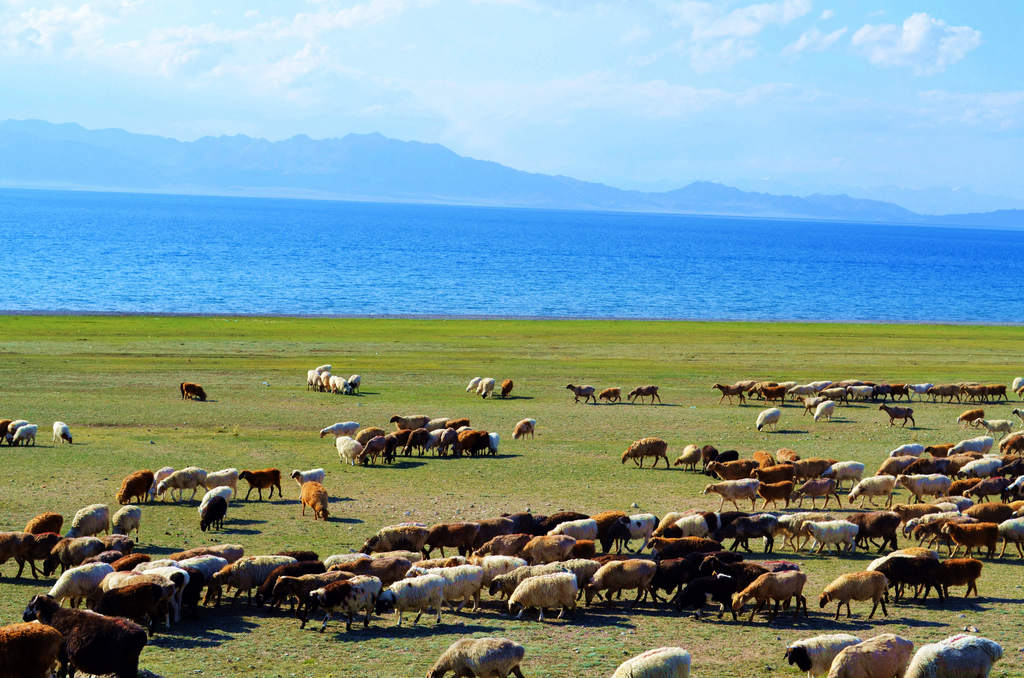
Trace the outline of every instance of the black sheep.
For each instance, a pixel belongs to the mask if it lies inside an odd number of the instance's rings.
[[[227,502],[224,497],[215,494],[202,510],[201,514],[200,529],[205,532],[208,529],[223,529],[223,520],[227,511]]]

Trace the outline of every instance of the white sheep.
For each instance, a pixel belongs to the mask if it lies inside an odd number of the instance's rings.
[[[538,621],[543,621],[544,608],[560,608],[558,618],[562,617],[567,609],[571,611],[575,611],[577,595],[579,591],[576,576],[567,572],[558,572],[531,577],[522,581],[514,590],[508,601],[509,612],[520,619],[527,608],[538,608]]]
[[[822,522],[835,519],[832,514],[816,512],[800,512],[780,515],[777,522],[776,536],[784,536],[784,546],[788,546],[795,552],[800,550],[807,541],[811,539],[810,533],[805,525],[810,522]]]
[[[978,452],[984,454],[989,452],[995,442],[993,437],[987,436],[979,436],[977,437],[961,441],[949,450],[948,457],[963,452]]]
[[[469,382],[466,388],[467,393],[476,391],[479,384],[482,380],[482,377],[473,377]]]
[[[941,496],[947,494],[952,482],[950,478],[942,474],[910,475],[900,474],[896,480],[896,485],[905,488],[913,497],[915,502],[920,502],[922,497],[931,496]]]
[[[169,466],[165,466],[158,470],[154,475],[154,479],[149,489],[148,494],[149,501],[155,501],[157,487],[160,482],[174,473],[175,469]]]
[[[435,662],[427,673],[428,678],[441,678],[449,672],[454,672],[455,676],[469,676],[507,678],[510,673],[520,678],[524,676],[519,668],[525,654],[525,647],[505,638],[484,638],[466,638],[455,641]]]
[[[864,569],[867,571],[875,571],[883,564],[893,558],[907,558],[926,557],[937,561],[939,557],[937,552],[919,547],[911,547],[909,548],[896,550],[884,556],[875,559]]]
[[[986,429],[990,435],[994,437],[998,433],[1006,435],[1012,433],[1015,427],[1014,421],[1001,419],[986,420],[988,419],[980,419],[976,422]]]
[[[812,396],[818,393],[819,389],[816,389],[812,384],[799,385],[799,384],[788,389],[787,388],[786,394],[795,400],[800,397],[807,396]]]
[[[835,545],[837,556],[840,552],[840,544],[846,544],[845,551],[852,553],[855,549],[855,539],[859,530],[859,526],[844,520],[831,520],[833,521],[811,522],[806,524],[807,529],[814,540],[808,550],[813,550],[814,546],[818,546],[817,553],[821,553],[824,548],[829,545]]]
[[[798,382],[794,381],[786,381],[778,383],[778,387],[786,388],[787,390],[794,387],[798,385]]]
[[[499,434],[495,432],[488,433],[488,445],[489,451],[491,455],[496,455],[498,451],[499,447],[500,438]]]
[[[925,447],[923,444],[911,443],[907,443],[896,448],[889,453],[888,457],[909,456],[918,457],[925,452]]]
[[[65,442],[72,445],[72,438],[69,427],[66,423],[59,421],[55,421],[53,424],[53,437],[52,442],[56,442],[59,440],[61,445]]]
[[[325,475],[325,470],[322,468],[317,468],[304,471],[294,470],[290,473],[290,477],[296,481],[300,488],[306,482],[316,482],[323,483]]]
[[[844,480],[860,481],[865,468],[865,464],[855,461],[844,461],[835,463],[822,473],[822,477],[835,479],[837,483],[836,489],[840,490]]]
[[[346,393],[349,389],[349,384],[343,377],[332,375],[329,379],[329,389],[331,393]]]
[[[483,557],[475,556],[471,556],[470,563],[482,567],[484,573],[483,575],[482,588],[488,586],[495,577],[505,574],[519,567],[525,567],[529,565],[526,560],[514,556],[496,555],[488,555]]]
[[[863,479],[855,485],[848,495],[848,501],[851,506],[856,499],[861,498],[861,508],[864,508],[865,499],[874,507],[875,503],[871,500],[875,497],[885,497],[886,501],[884,505],[887,509],[892,503],[892,497],[897,477],[889,475],[873,476]]]
[[[459,611],[472,600],[473,604],[472,612],[477,612],[483,583],[484,571],[482,567],[475,565],[468,564],[451,567],[433,568],[426,570],[414,567],[409,570],[412,575],[435,574],[441,577],[445,580],[443,599],[451,604],[453,611]],[[457,608],[455,604],[458,600]]]
[[[385,591],[381,594],[378,600],[378,611],[382,612],[393,609],[395,613],[396,626],[401,627],[404,611],[413,611],[418,612],[412,623],[418,622],[423,612],[432,607],[436,610],[436,623],[441,623],[441,609],[446,582],[444,578],[436,574],[431,573],[412,577],[395,582]]]
[[[225,485],[221,485],[212,488],[204,494],[197,510],[201,517],[206,507],[213,498],[218,496],[223,498],[226,503],[230,503],[234,493],[230,487]]]
[[[349,385],[349,393],[358,393],[361,383],[361,375],[357,374],[354,374],[349,377],[347,381]]]
[[[209,581],[215,573],[219,571],[228,565],[228,561],[224,558],[210,554],[207,554],[177,561],[178,566],[185,568],[194,568],[203,574],[205,581]]]
[[[496,383],[494,378],[483,378],[478,384],[475,392],[483,398],[486,398],[492,394]]]
[[[24,424],[14,431],[13,436],[8,433],[8,441],[10,446],[25,445],[26,447],[30,441],[34,447],[36,443],[36,438],[38,430],[38,426],[34,424]]]
[[[695,444],[687,444],[673,463],[673,466],[680,466],[689,467],[689,471],[695,471],[697,463],[700,463],[702,458],[701,447]]]
[[[914,393],[922,396],[927,395],[928,391],[935,385],[931,383],[920,383],[918,384],[908,384],[908,389]]]
[[[372,560],[371,556],[358,552],[353,553],[335,554],[329,556],[323,561],[326,570],[336,565],[351,565],[354,567],[357,562],[364,561],[368,561]]]
[[[851,399],[855,399],[866,400],[874,396],[874,386],[859,385],[847,387],[847,391]]]
[[[827,674],[835,656],[845,648],[862,642],[862,638],[849,634],[838,633],[821,635],[795,641],[788,646],[784,656],[790,665],[795,665],[800,671],[807,671],[807,678],[821,678]]]
[[[570,521],[562,522],[549,531],[547,535],[568,535],[578,540],[583,539],[592,540],[596,540],[598,536],[598,525],[595,519],[581,519]]]
[[[69,538],[81,537],[110,532],[110,515],[108,506],[104,504],[94,504],[82,508],[77,511],[72,521],[71,527],[65,536]]]
[[[1022,550],[1022,542],[1024,542],[1024,518],[1011,518],[1000,523],[998,527],[999,537],[1003,539],[1003,545],[999,557],[1002,558],[1008,544],[1013,543],[1016,547],[1021,558],[1024,558],[1024,550]]]
[[[913,652],[913,643],[894,634],[880,634],[860,643],[845,648],[837,654],[828,673],[828,678],[901,678]]]
[[[832,400],[827,400],[818,404],[814,413],[813,417],[816,422],[822,419],[830,422],[835,409],[836,403]]]
[[[690,678],[691,654],[680,647],[661,647],[652,650],[648,650],[622,663],[613,674],[611,678]]]
[[[922,646],[914,655],[904,674],[904,678],[987,678],[994,663],[1003,657],[1003,649],[999,644],[989,639],[970,635],[956,635],[935,643]]]
[[[233,494],[237,494],[237,490],[238,476],[239,472],[237,468],[232,467],[213,472],[207,474],[203,484],[206,489],[211,489],[221,486],[225,486],[231,489]]]
[[[1013,379],[1011,386],[1011,390],[1016,393],[1024,386],[1024,377],[1017,377]]]
[[[194,500],[196,492],[200,486],[204,486],[207,474],[206,470],[196,467],[188,467],[175,471],[157,484],[156,495],[160,497],[169,490],[172,502],[174,499],[174,489],[179,490],[178,501],[183,500],[183,494],[186,489],[192,489],[192,494],[189,501]]]
[[[756,430],[759,431],[766,427],[770,427],[774,431],[781,417],[781,410],[777,408],[770,408],[760,412],[757,417],[756,422]]]
[[[363,446],[357,441],[345,435],[341,435],[336,438],[336,446],[342,464],[346,463],[355,467],[357,458],[363,450]]]
[[[345,422],[338,422],[330,426],[324,428],[320,430],[320,439],[328,435],[341,436],[351,436],[359,430],[359,426],[358,422],[350,421]]]
[[[332,375],[328,370],[319,374],[319,380],[320,384],[318,390],[323,392],[330,391],[330,380]]]
[[[681,537],[706,537],[710,532],[707,522],[703,515],[699,514],[694,514],[681,517],[671,524],[682,531]]]
[[[629,515],[628,527],[630,532],[630,540],[639,539],[643,540],[640,550],[645,549],[649,540],[658,524],[658,519],[654,514],[648,513]]]
[[[967,478],[983,478],[995,475],[1003,464],[1001,458],[995,457],[986,457],[981,459],[976,459],[961,467],[957,474],[958,477]]]
[[[724,507],[725,500],[730,500],[739,511],[738,499],[749,499],[752,503],[752,510],[756,510],[757,493],[760,483],[757,479],[748,478],[737,480],[729,480],[707,485],[701,494],[715,493],[721,495],[720,512]]]
[[[307,390],[313,389],[314,390],[318,390],[319,384],[320,382],[319,377],[319,373],[315,369],[307,370]]]
[[[126,505],[117,511],[112,518],[112,534],[128,535],[130,531],[135,529],[137,539],[140,533],[139,530],[141,522],[142,512],[140,507],[133,505]]]
[[[70,568],[63,572],[47,594],[60,602],[67,598],[71,607],[77,608],[80,601],[92,595],[99,587],[104,578],[115,570],[109,563],[90,563]]]
[[[332,370],[332,364],[325,364],[320,366],[316,367],[314,371],[319,374],[328,373]]]

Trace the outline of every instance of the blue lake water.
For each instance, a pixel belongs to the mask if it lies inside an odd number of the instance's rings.
[[[1024,261],[1024,231],[1014,231],[712,217],[291,200],[16,190],[0,190],[0,232],[5,253],[0,262],[0,309],[8,311],[340,315],[449,315],[719,319],[764,319],[1012,323],[1024,322],[1024,295],[1017,277],[1018,262]]]

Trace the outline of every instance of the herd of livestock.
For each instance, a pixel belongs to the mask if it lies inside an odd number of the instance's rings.
[[[134,677],[148,635],[195,618],[205,606],[220,606],[227,591],[236,606],[244,593],[251,611],[294,615],[302,628],[315,616],[322,632],[335,615],[346,624],[387,625],[378,615],[393,615],[393,626],[401,626],[408,612],[418,624],[425,611],[439,625],[445,607],[463,616],[506,612],[520,619],[554,610],[571,622],[625,605],[634,614],[661,607],[702,618],[707,607],[737,623],[752,623],[762,613],[770,625],[781,615],[808,616],[808,576],[798,563],[779,557],[787,549],[845,558],[857,550],[878,549],[879,557],[864,568],[815,585],[819,606],[851,617],[851,602],[871,603],[867,619],[908,613],[900,601],[934,599],[943,606],[957,587],[977,597],[986,559],[1003,558],[1009,544],[1024,559],[1024,433],[976,408],[960,414],[955,423],[991,434],[929,445],[906,443],[887,453],[873,475],[858,461],[803,456],[788,448],[742,455],[737,451],[690,443],[681,449],[673,465],[715,478],[702,492],[720,498],[717,510],[688,509],[664,514],[560,511],[549,516],[525,512],[429,525],[413,522],[382,527],[354,553],[319,554],[308,550],[247,554],[241,544],[225,544],[187,549],[158,558],[135,550],[146,503],[190,500],[203,488],[197,514],[202,531],[223,529],[229,505],[239,502],[238,481],[249,483],[245,498],[282,495],[280,468],[208,471],[195,466],[134,471],[122,480],[113,517],[105,503],[79,509],[63,537],[64,516],[48,511],[29,520],[24,531],[0,533],[0,565],[13,559],[20,579],[27,564],[33,578],[59,576],[47,591],[30,597],[21,623],[0,627],[0,677],[43,678],[54,670]],[[971,635],[957,635],[916,649],[909,640],[888,633],[866,638],[836,632],[803,639],[784,649],[788,662],[810,676],[837,678],[948,678],[986,675],[1003,653],[997,642]],[[322,429],[319,437],[333,436],[342,465],[388,463],[400,454],[497,454],[499,434],[470,428],[468,419],[395,414],[392,431],[345,421]],[[986,402],[1005,398],[1007,389],[984,385],[879,384],[868,382],[746,382],[714,386],[725,398],[802,399],[805,413],[820,413],[822,404],[919,395]],[[523,676],[521,665],[529,667],[526,646],[496,637],[459,639],[435,661],[427,676]],[[691,655],[681,647],[661,647],[626,660],[612,678],[689,677]],[[313,520],[330,518],[324,468],[291,471],[304,514],[311,508]],[[666,440],[647,436],[628,446],[620,461],[670,463]],[[362,378],[334,378],[328,365],[310,371],[308,387],[353,395]],[[568,385],[575,400],[618,402],[620,390]],[[0,420],[3,441],[26,444],[24,420]],[[495,389],[495,380],[476,378],[465,389],[487,398]],[[181,398],[207,400],[203,387],[184,381]],[[657,386],[641,386],[628,395],[660,402]],[[514,438],[532,435],[537,421],[526,418],[515,425]],[[54,422],[54,441],[73,442],[67,424]],[[764,560],[750,560],[752,539],[763,543]],[[860,500],[860,510],[840,513],[844,484],[849,508]],[[1024,380],[1015,380],[1011,391],[1024,395]],[[507,398],[513,383],[507,379],[499,391]],[[894,502],[898,491],[907,490],[907,503]]]

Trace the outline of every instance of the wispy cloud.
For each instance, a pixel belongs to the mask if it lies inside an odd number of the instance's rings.
[[[864,25],[852,37],[852,44],[866,56],[871,63],[885,67],[908,67],[917,75],[931,75],[943,72],[947,67],[962,60],[967,54],[981,44],[981,32],[968,26],[952,26],[925,13],[917,13],[908,17],[901,25],[892,24]]]
[[[788,45],[783,49],[783,53],[793,55],[805,52],[821,52],[830,48],[846,33],[848,29],[844,27],[828,33],[824,33],[814,26],[812,28],[802,33],[796,41]]]

